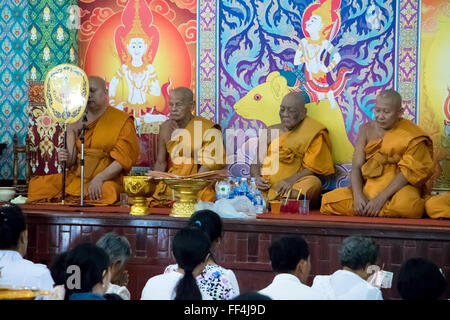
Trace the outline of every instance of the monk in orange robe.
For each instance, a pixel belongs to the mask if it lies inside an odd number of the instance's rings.
[[[310,200],[310,206],[314,207],[319,205],[322,186],[321,181],[318,176],[334,174],[334,166],[331,153],[331,144],[327,129],[321,124],[306,115],[305,98],[301,93],[293,92],[287,94],[282,101],[279,112],[281,123],[267,128],[267,141],[262,141],[266,137],[260,136],[258,155],[260,157],[260,150],[264,145],[268,146],[267,154],[262,164],[258,161],[251,165],[251,175],[256,177],[257,187],[264,192],[269,201],[279,199],[288,195],[293,199],[297,198],[299,191],[301,191],[300,200],[305,196]]]
[[[381,92],[377,97],[374,110],[375,120],[362,125],[358,134],[352,164],[351,187],[339,188],[323,195],[321,208],[321,212],[325,214],[350,215],[415,218],[421,218],[424,213],[424,205],[423,192],[425,182],[431,177],[433,169],[432,150],[432,142],[429,136],[419,127],[412,122],[402,118],[401,96],[394,89]]]
[[[450,219],[450,192],[445,192],[445,193],[432,196],[427,198],[425,205],[425,210],[427,214],[430,218],[437,219],[441,218]]]
[[[106,84],[103,79],[91,76],[89,80],[89,98],[86,109],[85,119],[81,119],[77,122],[67,126],[67,149],[59,150],[58,157],[60,161],[66,161],[68,171],[66,177],[66,203],[79,203],[81,194],[81,177],[80,173],[81,145],[79,134],[85,124],[84,165],[84,179],[83,192],[86,203],[106,205],[116,203],[123,191],[123,175],[126,175],[137,160],[139,153],[139,145],[135,127],[133,117],[126,113],[108,105]],[[62,195],[62,173],[49,175],[33,177],[28,187],[28,203],[60,202]]]
[[[156,171],[168,172],[179,176],[185,176],[198,173],[221,169],[225,167],[225,157],[222,132],[220,126],[202,117],[192,115],[194,104],[193,93],[189,88],[179,87],[171,91],[169,95],[169,107],[170,115],[168,120],[161,124],[158,140],[157,160],[153,169]],[[153,195],[150,199],[150,206],[166,207],[172,202],[173,198],[172,189],[161,181],[157,185]],[[211,202],[215,201],[215,192],[211,186],[207,186],[198,194],[198,199]]]

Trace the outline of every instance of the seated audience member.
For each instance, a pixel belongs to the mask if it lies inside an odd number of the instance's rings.
[[[445,193],[429,197],[425,203],[425,210],[427,214],[430,218],[437,219],[442,218],[446,219],[450,219],[450,192],[445,192]]]
[[[103,296],[106,292],[110,283],[109,259],[108,255],[102,248],[90,243],[85,243],[77,246],[68,253],[66,261],[67,271],[64,285],[65,285],[66,294],[65,299],[72,300],[106,300]]]
[[[201,210],[194,213],[189,220],[188,225],[191,227],[197,227],[206,232],[211,242],[211,254],[208,259],[205,267],[201,274],[197,276],[197,283],[199,284],[200,290],[205,292],[210,295],[213,300],[227,300],[231,299],[239,294],[239,286],[235,275],[233,271],[222,267],[217,264],[214,257],[214,253],[220,244],[223,236],[223,224],[222,220],[218,214],[210,210]],[[167,267],[164,273],[176,271],[178,270],[178,265],[174,264]]]
[[[419,257],[415,258],[412,258],[403,263],[398,274],[397,285],[397,289],[402,299],[407,300],[438,300],[446,290],[447,282],[440,269],[432,262],[424,258]]]
[[[128,273],[125,269],[127,261],[130,259],[131,253],[131,249],[130,244],[126,237],[117,235],[118,234],[112,232],[104,235],[95,243],[108,254],[110,263],[111,282],[106,293],[109,294],[117,294],[124,300],[130,300],[130,292],[126,287],[128,283]]]
[[[273,242],[269,249],[269,254],[273,270],[276,274],[271,284],[258,292],[261,294],[266,295],[275,300],[321,300],[325,298],[315,290],[305,284],[309,275],[311,267],[309,249],[305,240],[299,236],[285,236]]]
[[[158,137],[157,158],[153,170],[157,171],[168,172],[179,176],[183,176],[215,170],[223,169],[225,166],[225,154],[221,129],[219,125],[205,118],[191,114],[195,105],[193,93],[191,89],[184,87],[178,87],[169,92],[169,108],[170,114],[169,119],[161,124]],[[169,206],[172,202],[172,190],[166,185],[164,181],[160,181],[156,186],[153,196],[150,199],[150,206]],[[209,185],[199,192],[198,198],[203,201],[215,201],[215,191]]]
[[[28,234],[25,218],[19,206],[6,204],[0,207],[0,286],[24,287],[40,289],[41,290],[52,291],[54,282],[52,278],[49,270],[45,265],[37,264],[23,258],[27,252]]]
[[[64,285],[66,278],[66,273],[67,269],[66,262],[68,250],[57,255],[53,260],[50,267],[50,272],[52,277],[54,281],[54,285],[53,292],[49,295],[42,298],[42,300],[64,300],[65,294],[65,290]]]
[[[273,300],[268,296],[255,291],[251,291],[251,292],[244,293],[237,296],[232,299],[233,300]]]
[[[267,128],[267,141],[262,141],[257,145],[268,143],[267,156],[262,163],[251,164],[251,175],[256,177],[257,187],[267,195],[268,200],[274,200],[289,195],[293,199],[297,199],[298,191],[302,193],[301,197],[306,196],[310,201],[312,207],[319,207],[322,188],[322,184],[319,176],[326,176],[334,173],[334,166],[331,151],[331,144],[328,131],[322,124],[306,115],[305,99],[302,93],[292,92],[283,97],[279,112],[281,123]]]
[[[373,239],[353,236],[345,239],[342,244],[340,251],[340,261],[343,268],[328,276],[319,275],[314,278],[312,287],[329,299],[336,300],[382,300],[382,294],[380,290],[366,281],[371,274],[368,267],[377,261],[379,247]]]
[[[172,251],[176,261],[179,266],[177,272],[164,273],[150,278],[146,284],[142,292],[141,300],[211,300],[210,296],[200,290],[197,283],[196,278],[203,270],[209,257],[210,251],[210,242],[207,234],[200,229],[187,227],[178,231],[173,240],[172,247]]]
[[[424,202],[423,196],[425,182],[431,177],[434,167],[432,157],[432,140],[422,129],[411,121],[403,118],[402,100],[400,94],[393,90],[386,90],[377,95],[374,111],[375,120],[362,125],[359,130],[352,162],[351,187],[339,188],[324,194],[320,211],[325,214],[415,218],[421,218],[424,213]]]

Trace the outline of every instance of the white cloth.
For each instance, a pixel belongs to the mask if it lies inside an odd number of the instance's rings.
[[[259,293],[269,296],[272,300],[323,300],[326,298],[315,290],[308,286],[302,284],[300,280],[294,275],[286,273],[282,273],[275,276],[272,283],[265,288],[259,291]]]
[[[0,286],[4,286],[23,287],[40,289],[41,290],[52,291],[54,282],[51,276],[49,269],[43,264],[36,264],[23,258],[17,251],[7,250],[0,250]]]
[[[131,295],[130,294],[129,290],[124,286],[120,286],[115,284],[110,283],[108,288],[106,292],[106,294],[116,294],[120,296],[123,300],[130,300]]]
[[[369,283],[356,274],[352,272],[344,270],[339,270],[329,276],[319,275],[314,278],[312,288],[318,291],[329,299],[336,300],[383,300],[381,290],[380,290]]]
[[[153,277],[148,280],[142,292],[141,300],[173,300],[175,297],[175,289],[178,282],[184,275],[178,272],[171,272],[169,273],[161,274]],[[212,300],[211,297],[204,292],[200,290],[202,296],[202,300]]]

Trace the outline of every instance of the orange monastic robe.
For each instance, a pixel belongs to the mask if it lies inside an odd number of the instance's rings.
[[[401,119],[397,125],[386,133],[383,138],[369,141],[365,147],[366,163],[360,168],[364,180],[363,192],[369,201],[390,185],[400,171],[408,181],[408,184],[396,192],[385,204],[379,213],[379,217],[391,217],[422,218],[424,211],[424,201],[422,197],[424,183],[431,177],[433,169],[432,150],[432,141],[422,129],[409,120]],[[353,195],[351,186],[334,190],[323,195],[322,201],[321,212],[325,214],[354,215],[353,204]]]
[[[428,198],[425,203],[425,211],[429,217],[434,219],[443,218],[450,219],[450,191],[442,194],[436,195]]]
[[[207,166],[211,170],[218,170],[225,167],[225,155],[222,135],[220,127],[213,122],[195,115],[187,125],[184,132],[189,136],[181,136],[177,139],[166,142],[166,148],[170,161],[168,172],[180,176],[185,176],[197,173],[199,168],[203,165]],[[150,207],[159,206],[165,207],[171,203],[173,198],[172,189],[163,182],[159,182],[154,193],[150,200]],[[215,202],[215,191],[210,187],[206,187],[198,194],[198,198],[203,201]],[[217,136],[211,135],[216,132]],[[183,153],[187,150],[187,154]]]
[[[267,195],[268,200],[280,199],[275,190],[278,183],[287,178],[304,169],[308,169],[319,175],[329,175],[334,173],[334,166],[331,153],[331,144],[327,129],[317,121],[307,116],[295,130],[286,132],[271,141],[268,150],[268,155],[265,159],[263,165],[263,177],[270,182],[271,186]],[[311,175],[300,178],[293,186],[293,189],[302,191],[311,202],[317,202],[320,197],[322,184],[319,178]],[[264,170],[269,170],[270,174],[265,174]]]
[[[87,126],[85,133],[84,156],[85,161],[84,170],[84,197],[87,203],[100,204],[112,204],[119,200],[119,196],[123,189],[123,175],[126,175],[138,158],[139,152],[139,144],[132,116],[113,107],[108,107],[101,117]],[[28,203],[57,202],[61,200],[62,190],[62,173],[33,177],[29,184],[28,195]],[[97,201],[92,201],[88,199],[89,182],[99,173],[105,169],[115,160],[119,162],[123,168],[122,172],[115,179],[104,182],[102,188],[102,198]],[[68,172],[66,176],[66,203],[78,203],[81,195],[81,172],[80,168],[81,148],[81,141],[77,136],[76,143],[78,154],[78,161]]]

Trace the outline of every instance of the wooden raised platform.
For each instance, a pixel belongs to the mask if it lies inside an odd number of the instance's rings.
[[[305,237],[310,247],[312,268],[309,282],[316,274],[330,274],[340,268],[338,251],[343,239],[350,235],[360,235],[374,237],[380,246],[380,255],[378,265],[384,265],[385,270],[394,272],[394,288],[396,275],[402,262],[411,257],[422,256],[431,259],[443,269],[447,278],[450,278],[450,221],[425,219],[416,220],[379,218],[324,216],[312,211],[309,216],[300,217],[263,215],[258,219],[247,220],[241,219],[224,219],[225,236],[216,256],[218,263],[235,271],[242,292],[261,289],[270,283],[273,277],[267,251],[273,238],[289,234],[299,234]],[[21,205],[26,214],[29,232],[29,243],[27,258],[36,262],[49,263],[55,255],[85,241],[95,242],[105,233],[113,231],[128,238],[132,247],[132,257],[128,265],[130,276],[129,288],[133,299],[139,299],[142,290],[149,277],[163,272],[165,266],[174,262],[171,253],[171,240],[177,231],[186,225],[187,219],[168,216],[169,209],[153,209],[154,215],[140,217],[128,215],[128,208],[112,207],[78,208],[48,205]],[[396,289],[383,289],[384,299],[399,298]],[[444,296],[450,299],[450,287]]]

